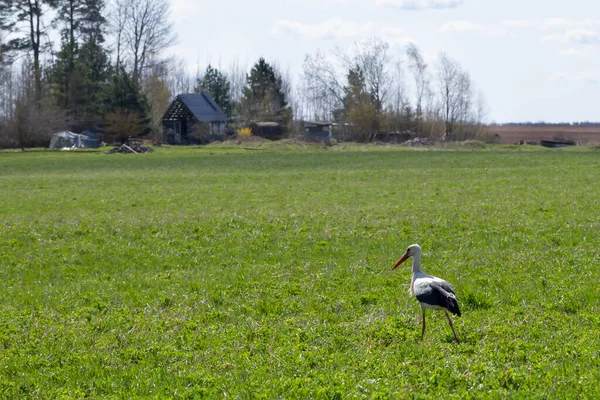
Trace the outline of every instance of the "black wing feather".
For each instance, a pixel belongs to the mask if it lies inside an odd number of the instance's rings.
[[[460,317],[461,315],[457,300],[450,286],[446,284],[433,281],[429,283],[429,290],[424,291],[416,296],[417,300],[423,303],[442,307],[454,314]]]

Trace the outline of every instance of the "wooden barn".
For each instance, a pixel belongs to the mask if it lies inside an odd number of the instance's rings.
[[[322,141],[329,140],[333,138],[333,133],[332,131],[333,127],[333,123],[329,122],[319,121],[304,121],[305,136],[307,140],[318,141]]]
[[[282,138],[284,131],[280,124],[276,122],[270,122],[267,121],[263,122],[254,122],[249,125],[253,135],[262,137],[271,140],[279,140]]]
[[[164,139],[166,143],[173,144],[200,144],[210,142],[216,140],[221,140],[225,138],[228,119],[226,115],[210,96],[204,93],[195,93],[191,94],[181,94],[176,97],[165,113],[162,119],[162,126]]]

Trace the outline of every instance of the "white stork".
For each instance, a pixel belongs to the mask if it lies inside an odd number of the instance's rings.
[[[422,333],[421,340],[423,340],[426,325],[425,318],[425,309],[444,309],[449,323],[457,343],[460,343],[453,327],[453,323],[448,314],[448,311],[460,317],[461,313],[459,309],[458,302],[452,285],[444,280],[427,274],[421,271],[420,267],[421,247],[417,244],[410,245],[405,253],[394,266],[392,270],[396,268],[411,256],[413,257],[412,272],[412,276],[410,288],[410,295],[415,296],[420,303],[422,311]]]

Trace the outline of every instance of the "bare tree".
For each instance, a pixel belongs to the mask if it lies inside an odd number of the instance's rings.
[[[403,62],[397,61],[394,66],[395,78],[394,77],[390,93],[390,98],[388,102],[390,107],[392,120],[390,128],[395,131],[406,129],[410,129],[410,124],[411,112],[409,99],[407,97],[407,93],[404,78],[404,71],[402,63]]]
[[[289,112],[289,123],[292,124],[294,117],[297,112],[295,107],[298,107],[298,98],[296,97],[296,93],[294,89],[294,83],[293,76],[289,69],[283,70],[278,64],[274,64],[273,66],[276,77],[281,80],[281,91],[286,101]],[[294,127],[292,126],[288,126],[288,132]]]
[[[292,89],[291,98],[292,116],[292,121],[299,121],[304,119],[305,115],[306,103],[306,99],[303,92],[301,85],[296,84]]]
[[[24,151],[27,147],[47,146],[52,133],[59,129],[64,128],[65,117],[64,112],[56,108],[48,106],[42,107],[35,97],[35,72],[31,66],[32,62],[30,59],[26,59],[21,65],[21,69],[18,79],[18,84],[15,88],[16,93],[13,114],[11,119],[7,124],[7,135],[13,146],[20,148]]]
[[[0,121],[6,121],[12,118],[12,113],[14,109],[15,84],[14,69],[13,65],[6,62],[0,43]]]
[[[169,0],[130,0],[122,4],[126,7],[123,11],[124,20],[123,27],[123,33],[128,52],[132,63],[132,76],[138,83],[142,74],[147,67],[150,60],[156,60],[159,54],[164,50],[174,44],[176,40],[173,25],[169,20],[170,16],[169,4]]]
[[[246,66],[240,64],[238,60],[231,63],[229,68],[225,74],[230,84],[231,97],[234,104],[239,102],[242,98],[243,94],[243,90],[246,85],[246,75],[249,68]]]
[[[489,111],[489,107],[485,99],[485,97],[482,91],[479,91],[475,100],[475,114],[476,112],[475,122],[479,125],[484,125],[488,117]]]
[[[168,73],[166,80],[167,86],[172,98],[180,94],[193,92],[193,90],[195,79],[187,70],[185,60],[174,57],[170,59],[166,65]]]
[[[334,119],[335,111],[343,107],[344,99],[344,90],[343,75],[339,73],[340,69],[335,66],[318,50],[314,55],[306,55],[303,66],[302,85],[308,103],[305,112],[309,118],[322,119]]]
[[[151,127],[154,134],[154,141],[159,143],[162,136],[161,120],[171,101],[171,95],[169,91],[167,83],[169,75],[169,71],[168,66],[163,63],[153,63],[153,67],[148,69],[143,78],[142,87],[150,106],[150,113]]]
[[[364,75],[366,88],[372,98],[373,106],[376,114],[376,118],[380,114],[387,99],[393,79],[390,72],[391,58],[388,53],[389,45],[385,42],[378,38],[368,38],[366,41],[355,44],[355,53],[349,65],[354,65],[359,67]]]
[[[415,104],[416,126],[417,133],[422,133],[423,109],[423,102],[424,98],[427,94],[429,83],[429,76],[427,68],[428,67],[420,53],[420,52],[416,45],[411,43],[407,48],[407,55],[409,64],[409,68],[412,72],[415,86]]]
[[[471,117],[472,99],[472,84],[469,74],[463,70],[457,62],[449,58],[445,53],[441,53],[438,62],[438,82],[445,126],[445,133],[444,138],[450,140],[454,138],[454,131],[458,122],[463,123],[468,123]]]
[[[451,139],[455,122],[458,117],[457,103],[458,91],[458,84],[460,72],[458,64],[449,58],[445,53],[441,53],[438,60],[438,80],[440,95],[440,99],[442,104],[445,129],[444,139]]]
[[[473,102],[473,91],[472,82],[467,71],[461,71],[459,75],[458,84],[457,105],[458,121],[463,124],[467,124],[473,122],[474,117],[472,112]]]
[[[125,27],[128,20],[129,4],[130,4],[129,0],[115,0],[112,5],[112,8],[110,14],[110,23],[115,36],[115,51],[116,59],[115,66],[118,71],[121,66],[123,59]]]
[[[8,123],[13,117],[14,105],[14,92],[13,87],[14,83],[12,67],[4,64],[5,63],[0,63],[0,147],[5,147],[9,144]]]

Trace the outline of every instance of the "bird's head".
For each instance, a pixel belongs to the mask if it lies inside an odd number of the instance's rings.
[[[393,267],[392,270],[396,268],[410,257],[413,257],[421,254],[421,248],[418,244],[414,244],[410,246],[409,246],[404,254]]]

